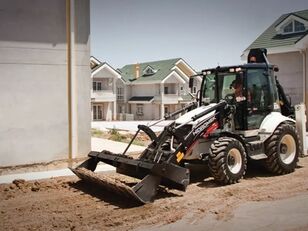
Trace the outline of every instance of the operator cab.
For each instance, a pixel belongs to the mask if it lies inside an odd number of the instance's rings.
[[[244,65],[225,67],[218,67],[214,69],[208,69],[203,71],[203,81],[200,96],[200,105],[213,103],[217,103],[221,100],[226,100],[230,105],[234,105],[236,110],[234,116],[235,130],[250,130],[259,129],[264,118],[270,113],[274,111],[280,111],[278,95],[274,75],[274,66],[263,63],[249,63]]]

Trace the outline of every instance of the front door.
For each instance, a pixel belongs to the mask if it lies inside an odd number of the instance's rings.
[[[93,113],[93,120],[103,120],[103,105],[93,105],[93,109],[92,107]]]

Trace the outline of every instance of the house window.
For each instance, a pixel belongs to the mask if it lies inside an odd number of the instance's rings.
[[[283,29],[283,33],[288,34],[288,33],[301,32],[306,30],[304,29],[306,29],[304,24],[298,21],[294,20],[292,21],[286,25]]]
[[[184,92],[184,87],[182,86],[180,86],[180,94],[183,94]]]
[[[293,21],[291,22],[285,26],[283,30],[285,34],[286,33],[290,33],[293,32]]]
[[[120,100],[124,100],[124,89],[122,87],[118,87],[117,90],[117,99]]]
[[[146,76],[147,76],[155,74],[156,71],[150,66],[147,66],[143,71],[143,75]]]
[[[147,75],[149,75],[153,74],[153,70],[151,68],[147,68],[145,71],[146,76]]]
[[[138,115],[143,115],[143,104],[137,104],[137,108],[136,113]]]
[[[93,91],[101,91],[102,89],[102,82],[100,81],[93,81]]]
[[[93,109],[92,107],[93,113],[93,120],[102,120],[103,118],[103,106],[101,105],[93,105]]]
[[[296,21],[294,21],[295,31],[296,32],[305,31],[305,25],[303,23]]]
[[[164,94],[169,94],[169,90],[168,87],[164,87]]]

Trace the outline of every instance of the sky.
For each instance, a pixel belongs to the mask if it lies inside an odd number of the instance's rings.
[[[308,0],[302,0],[187,0],[91,0],[91,54],[103,62],[107,62],[115,68],[120,68],[127,64],[138,63],[175,58],[182,58],[197,71],[212,67],[244,63],[240,58],[243,51],[268,27],[279,17],[283,14],[300,10],[308,9]]]

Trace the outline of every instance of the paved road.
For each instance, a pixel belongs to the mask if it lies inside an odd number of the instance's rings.
[[[153,228],[147,230],[154,231],[169,231],[173,230],[182,231],[186,230],[199,231],[209,230],[214,231],[218,231],[222,230],[227,231],[229,230],[244,231],[248,230],[253,231],[260,231],[285,230],[292,231],[290,230],[298,231],[303,230],[308,230],[308,192],[304,194],[286,199],[274,201],[260,202],[248,202],[241,205],[233,212],[234,216],[230,219],[226,221],[214,219],[214,216],[210,215],[200,220],[189,218],[184,219],[172,224]]]

